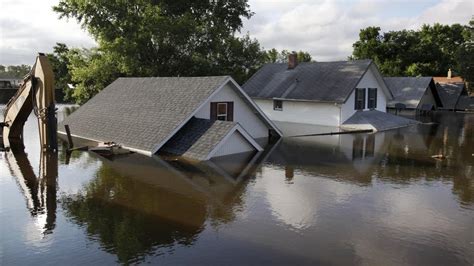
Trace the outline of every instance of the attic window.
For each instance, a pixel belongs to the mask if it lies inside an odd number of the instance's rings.
[[[357,110],[361,110],[365,109],[365,103],[366,93],[366,89],[364,88],[356,88],[355,95],[355,105],[354,109]]]
[[[233,116],[234,110],[233,106],[234,106],[233,102],[211,102],[210,118],[213,120],[229,121],[233,121]]]
[[[227,121],[227,103],[217,103],[217,120]]]
[[[375,109],[377,106],[377,88],[369,88],[368,91],[368,102],[367,104],[369,109]]]
[[[273,100],[273,109],[277,111],[282,111],[283,109],[283,104],[282,100]]]

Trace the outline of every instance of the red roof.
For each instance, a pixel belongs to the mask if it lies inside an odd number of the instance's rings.
[[[458,77],[450,77],[452,78],[444,77],[433,77],[434,81],[437,83],[463,83],[464,81],[461,77],[457,76]]]

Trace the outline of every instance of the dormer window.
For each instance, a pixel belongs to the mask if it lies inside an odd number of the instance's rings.
[[[368,109],[375,109],[377,106],[377,88],[369,88],[368,91]]]
[[[355,110],[364,110],[365,108],[366,90],[365,88],[356,88],[355,93]]]
[[[229,121],[233,121],[233,102],[212,102],[211,105],[211,109],[210,118],[213,120]]]
[[[227,103],[217,103],[217,120],[226,121],[228,120],[227,105]]]

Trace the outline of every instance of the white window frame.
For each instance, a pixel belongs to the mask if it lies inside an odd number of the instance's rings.
[[[219,102],[221,103],[217,103],[216,109],[216,114],[217,120],[226,121],[228,121],[228,104],[224,102]],[[220,114],[219,111],[219,105],[224,105],[225,107],[225,114]],[[224,120],[219,119],[219,117],[224,117]]]

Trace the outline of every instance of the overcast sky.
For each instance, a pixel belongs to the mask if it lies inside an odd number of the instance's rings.
[[[380,26],[383,31],[406,29],[417,29],[424,23],[432,23],[437,22],[445,24],[459,23],[466,24],[474,14],[474,0],[335,0],[279,0],[275,1],[265,0],[249,0],[250,7],[255,14],[251,19],[245,21],[242,33],[249,32],[251,36],[257,38],[265,49],[271,48],[308,51],[317,61],[343,60],[352,53],[352,45],[358,38],[359,29],[369,26]],[[2,13],[0,20],[0,64],[6,65],[17,64],[32,64],[37,51],[50,52],[57,41],[75,47],[91,47],[95,45],[93,39],[73,20],[59,20],[58,15],[52,11],[52,6],[57,4],[60,0],[0,0],[0,9]]]

